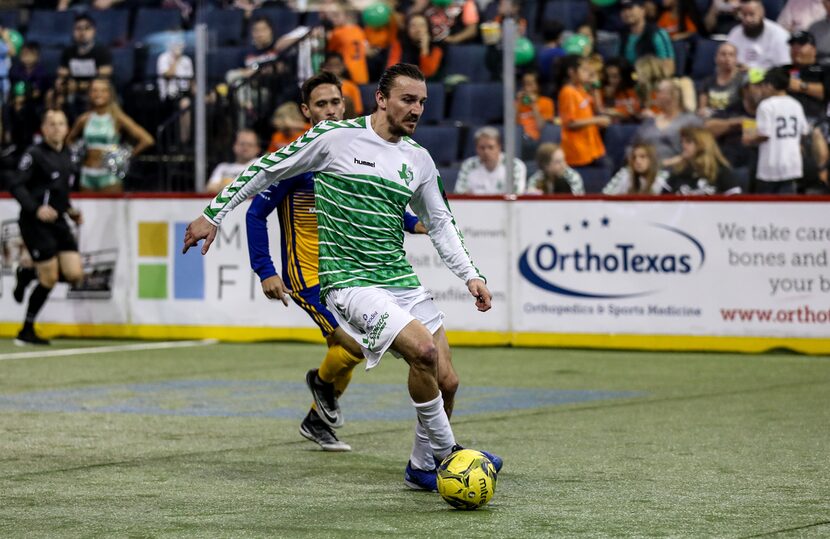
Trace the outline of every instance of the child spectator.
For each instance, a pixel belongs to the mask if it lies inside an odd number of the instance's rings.
[[[673,192],[682,195],[740,194],[741,190],[732,172],[730,165],[721,152],[711,133],[702,127],[686,127],[681,130],[682,151],[680,160],[675,167],[669,180],[669,184]]]
[[[267,151],[270,153],[274,152],[291,142],[301,135],[311,127],[306,121],[301,112],[297,104],[293,102],[286,102],[279,106],[275,111],[272,118],[272,125],[275,130],[271,138],[269,146]]]
[[[368,43],[365,32],[354,22],[352,14],[346,12],[340,4],[333,4],[323,13],[325,17],[324,21],[332,26],[327,38],[326,51],[339,53],[349,74],[349,78],[356,84],[360,85],[369,83],[367,56]]]
[[[638,121],[642,108],[640,98],[637,94],[633,77],[633,71],[631,66],[624,58],[618,57],[609,59],[605,64],[603,70],[603,80],[602,95],[605,108],[604,112],[618,122],[625,123]]]
[[[341,90],[346,102],[346,112],[344,118],[348,119],[363,115],[364,111],[360,89],[355,83],[348,79],[348,75],[345,64],[342,57],[339,53],[331,52],[325,54],[326,56],[320,70],[332,73],[338,77],[341,81]]]
[[[540,139],[542,130],[546,123],[552,123],[554,119],[554,103],[552,99],[546,96],[540,95],[538,76],[535,72],[527,72],[522,75],[522,84],[516,98],[516,123],[522,127],[524,134],[535,142]]]
[[[597,98],[584,89],[590,85],[593,75],[587,64],[587,59],[572,54],[563,58],[560,65],[558,107],[562,126],[561,145],[569,166],[578,167],[599,164],[606,156],[605,148],[599,131],[599,127],[607,127],[610,123],[610,117],[599,114],[599,107]]]
[[[662,0],[662,11],[657,21],[657,26],[665,31],[672,40],[680,40],[688,38],[697,34],[698,28],[702,27],[695,2],[694,0]]]
[[[567,165],[564,153],[559,145],[554,143],[544,143],[539,146],[536,155],[536,162],[539,168],[529,179],[527,194],[561,194],[584,195],[585,191],[582,177],[579,173]]]
[[[662,168],[654,146],[646,143],[635,143],[630,150],[626,163],[611,179],[607,185],[603,188],[602,193],[606,195],[622,195],[626,194],[637,195],[658,195],[671,192],[668,185],[669,173]]]
[[[405,27],[401,32],[399,38],[394,41],[391,46],[387,63],[387,67],[403,62],[418,65],[424,75],[428,79],[435,76],[440,69],[443,56],[443,49],[432,42],[432,35],[428,19],[422,14],[415,13],[407,17]]]
[[[561,46],[561,40],[564,27],[559,21],[545,21],[542,28],[542,37],[545,44],[538,51],[537,57],[540,80],[543,84],[552,83],[554,78],[554,62],[567,54]]]

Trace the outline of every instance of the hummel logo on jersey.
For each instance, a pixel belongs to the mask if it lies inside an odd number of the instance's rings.
[[[375,168],[375,163],[373,162],[365,161],[354,158],[354,163],[360,165],[361,165],[367,166]]]
[[[407,163],[403,163],[401,170],[398,171],[400,179],[404,180],[407,186],[413,181],[414,177],[413,171],[407,167]]]

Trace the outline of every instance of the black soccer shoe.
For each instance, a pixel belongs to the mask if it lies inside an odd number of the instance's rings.
[[[309,440],[319,444],[324,451],[340,452],[351,451],[351,445],[339,440],[330,426],[323,422],[318,414],[314,410],[310,410],[300,426],[299,431],[301,435]]]
[[[316,405],[319,418],[327,425],[334,428],[338,428],[343,425],[344,420],[335,391],[333,384],[324,382],[318,377],[318,369],[312,369],[307,372],[306,377],[306,381],[314,399]]]
[[[49,345],[50,341],[37,336],[33,329],[29,329],[23,328],[18,334],[13,343],[18,346],[28,346],[32,345],[37,346],[42,346]]]
[[[36,274],[33,268],[25,268],[18,266],[15,273],[16,275],[16,284],[13,293],[14,300],[18,303],[22,303],[24,298],[26,289],[30,283],[34,280]]]

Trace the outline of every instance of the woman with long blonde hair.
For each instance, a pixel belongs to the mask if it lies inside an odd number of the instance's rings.
[[[658,195],[672,192],[668,186],[669,172],[662,168],[654,146],[647,143],[638,142],[632,146],[627,159],[627,163],[614,175],[602,191],[605,195]]]
[[[741,188],[736,180],[729,163],[723,155],[713,136],[708,130],[698,127],[685,127],[680,132],[682,148],[680,160],[673,170],[669,180],[669,184],[674,192],[685,195],[714,194],[737,194],[741,192]]]
[[[90,110],[80,116],[76,121],[67,138],[69,145],[81,138],[85,146],[85,153],[81,169],[80,185],[82,191],[95,191],[105,193],[120,193],[123,189],[122,181],[125,170],[122,162],[139,154],[154,144],[153,137],[125,113],[116,102],[114,89],[107,78],[96,78],[90,83],[89,92]],[[121,145],[123,134],[136,143],[127,156]]]

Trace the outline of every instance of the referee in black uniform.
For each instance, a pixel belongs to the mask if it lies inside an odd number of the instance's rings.
[[[77,244],[67,221],[68,217],[80,225],[81,213],[70,206],[69,194],[76,177],[76,167],[69,150],[64,144],[68,131],[67,117],[61,110],[48,110],[43,116],[41,129],[44,141],[32,146],[22,155],[17,172],[12,179],[10,191],[21,205],[19,224],[22,238],[34,262],[38,284],[30,294],[24,325],[14,342],[19,345],[44,345],[50,342],[41,338],[34,332],[34,321],[60,276],[70,283],[80,283],[84,277]],[[35,276],[35,271],[18,271],[18,282],[15,297],[22,301],[26,286]]]

